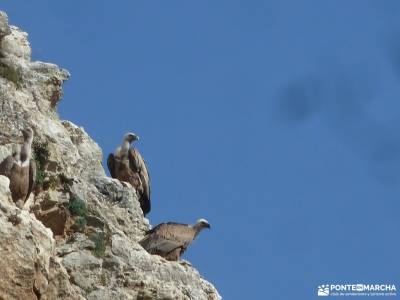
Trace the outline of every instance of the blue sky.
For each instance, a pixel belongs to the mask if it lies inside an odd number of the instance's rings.
[[[185,255],[218,289],[225,299],[314,299],[318,284],[335,283],[394,283],[400,288],[399,192],[400,176],[400,4],[396,1],[223,1],[34,1],[4,0],[1,6],[9,15],[10,22],[29,32],[34,59],[55,63],[71,71],[72,77],[65,85],[65,95],[58,109],[60,116],[84,127],[102,148],[105,156],[114,149],[125,132],[134,130],[141,138],[138,146],[148,163],[152,180],[153,211],[148,215],[152,224],[168,221],[193,222],[200,217],[208,218],[213,230],[202,233]]]

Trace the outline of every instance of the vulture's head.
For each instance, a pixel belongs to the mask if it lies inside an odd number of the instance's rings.
[[[196,226],[202,229],[205,228],[206,228],[210,229],[211,227],[208,221],[204,219],[200,219],[196,222]]]
[[[34,139],[33,138],[33,135],[34,133],[32,128],[28,127],[26,128],[21,131],[23,135],[25,141],[30,140]]]
[[[132,143],[134,141],[140,140],[139,139],[139,138],[136,134],[132,133],[128,132],[130,133],[126,133],[124,136],[124,140],[129,141],[127,142]]]

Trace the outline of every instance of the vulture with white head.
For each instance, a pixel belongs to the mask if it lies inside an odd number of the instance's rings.
[[[143,248],[151,254],[159,255],[170,261],[177,261],[194,239],[195,239],[202,229],[206,228],[210,229],[210,224],[204,219],[199,219],[196,224],[192,225],[182,224],[172,222],[162,223],[147,232],[144,238],[139,242]]]
[[[16,150],[13,154],[5,158],[0,164],[0,174],[8,177],[10,181],[10,185],[9,185],[13,201],[14,201],[20,209],[29,197],[33,189],[36,178],[36,166],[35,161],[31,159],[32,144],[33,138],[33,131],[31,128],[27,128],[21,132],[23,133],[24,141],[20,151]]]
[[[138,193],[140,205],[144,215],[150,212],[151,208],[150,195],[150,179],[147,167],[145,162],[139,151],[131,146],[132,142],[139,140],[139,138],[136,134],[130,133],[125,134],[121,145],[116,149],[114,154],[109,154],[107,161],[108,168],[112,177],[131,184]]]

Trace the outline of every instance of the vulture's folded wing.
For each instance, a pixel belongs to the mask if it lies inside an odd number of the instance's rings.
[[[135,172],[139,173],[140,178],[142,183],[143,193],[141,197],[142,207],[144,214],[147,214],[151,209],[151,204],[150,195],[151,191],[150,184],[150,179],[148,169],[144,159],[138,150],[134,148],[131,148],[128,154],[130,164],[130,168]]]
[[[115,168],[114,155],[111,153],[110,153],[107,160],[107,164],[110,174],[112,178],[116,178],[115,172]]]
[[[186,224],[170,223],[164,223],[157,226],[149,232],[146,236],[140,243],[145,249],[151,253],[156,252],[167,253],[179,247],[186,247],[193,240],[194,236],[194,229]]]
[[[32,159],[30,160],[29,169],[29,183],[28,192],[25,201],[28,199],[35,185],[36,177],[36,164],[34,160]]]

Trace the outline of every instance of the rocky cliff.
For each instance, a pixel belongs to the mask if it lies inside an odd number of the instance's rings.
[[[0,299],[189,299],[221,299],[215,288],[200,276],[196,269],[184,262],[169,262],[160,257],[150,255],[137,243],[149,226],[140,209],[136,194],[132,187],[106,176],[102,164],[102,151],[84,130],[70,122],[60,120],[55,109],[62,96],[62,83],[70,77],[68,72],[53,64],[31,61],[31,51],[26,32],[8,24],[7,14],[0,12],[0,161],[10,154],[22,141],[20,130],[28,126],[34,128],[35,136],[33,146],[34,158],[38,167],[35,191],[22,209],[17,208],[11,200],[8,178],[0,175],[0,268],[2,275],[0,282]]]

